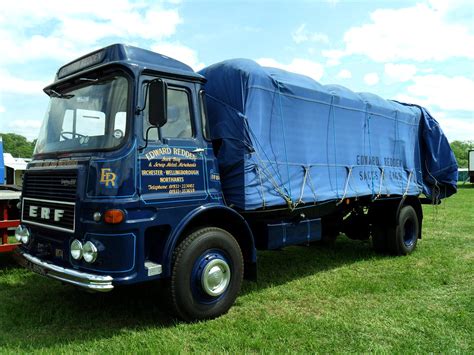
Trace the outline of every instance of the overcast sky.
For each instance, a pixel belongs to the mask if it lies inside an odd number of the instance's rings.
[[[185,62],[197,70],[221,60],[238,57],[254,59],[263,65],[278,67],[307,75],[324,84],[340,84],[356,91],[368,91],[390,99],[425,105],[440,123],[449,140],[474,140],[474,1],[439,0],[401,1],[307,1],[303,0],[243,1],[216,0],[212,1],[181,1],[83,0],[79,1],[53,0],[31,1],[15,0],[3,2],[0,17],[0,132],[15,132],[32,139],[36,137],[49,100],[41,89],[51,82],[58,68],[79,56],[112,43],[121,42],[153,50]]]

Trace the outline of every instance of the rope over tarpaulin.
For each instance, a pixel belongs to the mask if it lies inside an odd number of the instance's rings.
[[[449,145],[437,123],[424,108],[385,100],[371,94],[353,92],[340,86],[330,85],[324,86],[307,77],[272,68],[264,68],[250,60],[232,60],[216,64],[200,71],[208,80],[205,87],[208,97],[208,114],[212,140],[219,140],[218,158],[222,187],[228,203],[244,210],[285,206],[291,209],[303,204],[332,200],[340,201],[345,198],[368,196],[374,199],[387,195],[424,195],[442,198],[450,195],[456,191],[457,166]]]

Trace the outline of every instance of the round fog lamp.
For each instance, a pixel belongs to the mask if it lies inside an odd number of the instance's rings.
[[[82,256],[83,252],[83,248],[82,243],[78,240],[76,239],[71,243],[70,247],[70,251],[71,257],[75,260],[79,260]]]
[[[19,225],[15,230],[15,237],[18,242],[21,242],[21,238],[23,234],[23,229],[25,228],[21,225]]]
[[[82,250],[84,260],[89,263],[92,263],[97,259],[98,253],[97,247],[91,242],[89,241],[85,243]]]
[[[28,230],[26,230],[26,234],[22,236],[21,241],[23,244],[27,244],[29,241],[29,236],[30,238]]]
[[[18,242],[23,242],[21,243],[26,244],[29,242],[30,236],[29,230],[24,226],[22,225],[20,225],[16,228],[15,233],[15,237]]]

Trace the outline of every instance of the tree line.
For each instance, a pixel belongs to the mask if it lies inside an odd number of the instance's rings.
[[[33,153],[34,148],[36,143],[36,138],[33,142],[28,141],[25,137],[17,134],[11,133],[0,133],[3,139],[4,152],[10,153],[15,157],[27,158],[31,158]],[[450,143],[452,149],[456,157],[458,164],[460,168],[466,168],[468,164],[468,151],[474,148],[474,141],[459,141],[457,140]]]
[[[36,139],[31,142],[27,140],[24,136],[12,133],[0,133],[3,141],[3,151],[6,153],[10,153],[13,157],[17,158],[21,157],[22,158],[31,158],[33,154],[34,148],[36,143]]]
[[[468,141],[454,141],[450,143],[451,148],[453,151],[456,157],[458,165],[461,168],[467,168],[468,166],[468,155],[469,150],[474,150],[474,141],[470,140]]]

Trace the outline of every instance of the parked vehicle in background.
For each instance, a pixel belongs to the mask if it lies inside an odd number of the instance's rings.
[[[471,183],[474,183],[474,150],[470,150],[469,152],[468,161],[468,170],[469,178]]]
[[[18,244],[12,243],[9,242],[9,229],[19,226],[19,212],[17,207],[20,197],[20,190],[15,186],[9,185],[5,185],[6,179],[5,180],[6,170],[4,162],[2,137],[0,135],[0,253],[6,252],[10,252],[15,249]]]

